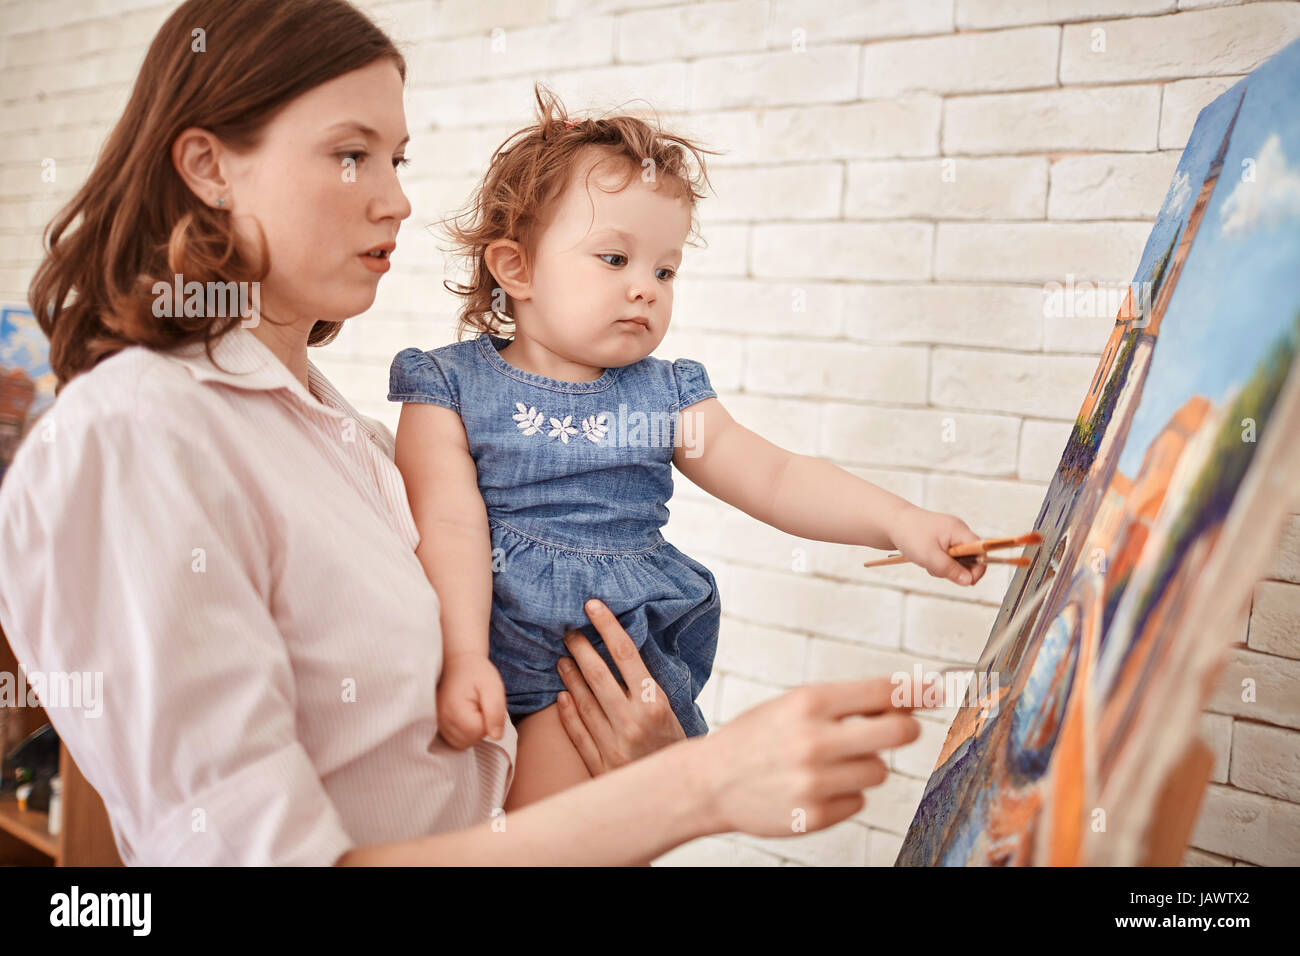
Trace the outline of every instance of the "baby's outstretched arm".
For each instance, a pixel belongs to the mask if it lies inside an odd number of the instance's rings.
[[[947,547],[979,539],[958,517],[927,511],[820,458],[788,452],[735,421],[716,398],[708,398],[679,411],[676,434],[687,437],[674,450],[673,462],[681,472],[707,492],[771,526],[801,538],[884,549],[895,548],[934,575],[962,584],[973,584],[983,575],[983,564],[968,569],[947,555]]]
[[[504,732],[505,700],[503,683],[488,657],[492,590],[491,541],[485,503],[477,486],[477,473],[461,418],[454,410],[433,404],[407,403],[402,406],[396,438],[395,463],[402,473],[412,514],[421,536],[416,554],[440,600],[444,664],[438,690],[439,733],[452,746],[462,750],[486,734],[499,739]]]

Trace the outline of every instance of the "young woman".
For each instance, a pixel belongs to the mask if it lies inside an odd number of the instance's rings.
[[[919,729],[884,679],[806,686],[744,713],[712,735],[686,741],[661,693],[653,706],[626,692],[585,641],[572,649],[591,685],[565,675],[575,697],[564,721],[596,779],[502,816],[515,758],[515,728],[459,751],[437,738],[435,687],[442,658],[438,600],[415,554],[418,538],[387,429],[357,413],[306,357],[371,305],[400,224],[412,211],[397,180],[407,137],[402,105],[405,64],[388,37],[343,0],[190,0],[175,11],[155,37],[127,106],[86,183],[53,223],[29,299],[49,339],[60,398],[24,441],[0,490],[0,621],[26,674],[103,673],[102,715],[48,701],[53,726],[106,804],[124,861],[138,864],[639,863],[697,836],[732,830],[787,836],[797,810],[811,831],[850,817],[887,773],[878,752],[916,739]],[[607,609],[588,611],[630,688],[641,688],[647,669]],[[229,286],[258,283],[250,316],[210,307]]]

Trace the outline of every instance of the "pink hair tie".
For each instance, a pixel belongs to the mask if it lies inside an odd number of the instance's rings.
[[[583,120],[577,120],[569,119],[565,121],[565,127],[571,129],[583,122]]]

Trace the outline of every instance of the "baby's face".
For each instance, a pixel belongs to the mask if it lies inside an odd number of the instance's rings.
[[[584,180],[590,161],[578,169],[536,244],[529,301],[520,304],[520,326],[528,337],[571,361],[605,368],[625,366],[643,359],[659,345],[667,330],[672,313],[674,276],[681,263],[683,247],[690,228],[690,209],[685,200],[675,197],[669,185],[643,181],[638,173],[623,190],[614,193],[626,173],[608,161],[594,170],[584,189]]]

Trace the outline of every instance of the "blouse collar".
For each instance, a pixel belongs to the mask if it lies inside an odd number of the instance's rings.
[[[208,383],[216,383],[253,391],[283,390],[309,410],[355,421],[384,449],[391,444],[385,435],[378,434],[369,420],[354,408],[309,358],[307,363],[309,391],[259,338],[241,324],[237,324],[212,343],[213,360],[208,358],[202,342],[185,345],[165,353],[185,366],[197,381]]]

